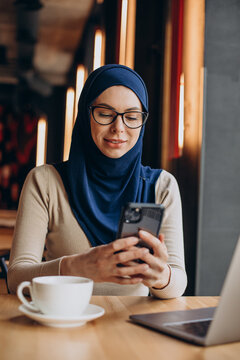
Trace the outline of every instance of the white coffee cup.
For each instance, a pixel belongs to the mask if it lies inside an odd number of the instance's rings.
[[[31,282],[27,281],[22,282],[18,287],[17,291],[17,295],[21,302],[26,306],[28,310],[36,312],[41,312],[46,315],[61,317],[76,317],[81,315],[88,305],[91,298],[93,287],[93,281],[87,278],[74,276],[45,276],[33,278]],[[31,304],[22,293],[25,288],[29,289],[32,300]]]

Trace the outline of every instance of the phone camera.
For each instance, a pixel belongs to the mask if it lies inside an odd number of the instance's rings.
[[[125,222],[128,223],[136,223],[140,221],[141,217],[141,209],[139,208],[129,208],[125,213]]]

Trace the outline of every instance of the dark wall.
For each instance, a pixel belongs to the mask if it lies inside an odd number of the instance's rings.
[[[166,10],[168,1],[159,1],[139,0],[137,2],[136,25],[135,61],[135,69],[142,77],[146,84],[149,95],[149,118],[146,125],[145,130],[143,153],[143,164],[156,168],[161,167],[161,126],[162,120],[161,116],[162,112],[162,98],[163,70],[165,25],[166,17]]]
[[[118,61],[117,43],[118,31],[118,24],[120,12],[119,3],[118,1],[106,0],[104,2],[104,20],[106,36],[105,61],[106,64],[110,64],[117,63]]]
[[[5,104],[10,105],[14,107],[15,97],[16,99],[16,85],[14,84],[0,84],[0,104]]]

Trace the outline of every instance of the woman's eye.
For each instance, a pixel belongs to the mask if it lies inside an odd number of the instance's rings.
[[[126,119],[130,121],[135,121],[139,120],[139,118],[138,114],[127,114],[129,115],[125,115]]]
[[[127,118],[132,120],[136,120],[138,118],[134,116],[128,116]]]
[[[112,117],[112,112],[108,110],[105,110],[99,109],[96,111],[96,115],[100,117]]]
[[[110,117],[113,115],[110,113],[99,113],[99,116],[104,117]]]

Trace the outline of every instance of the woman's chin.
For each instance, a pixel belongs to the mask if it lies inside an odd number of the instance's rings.
[[[113,150],[103,150],[103,151],[101,150],[102,153],[106,156],[110,158],[115,159],[122,157],[122,156],[127,152],[119,149],[115,150],[117,149]]]

